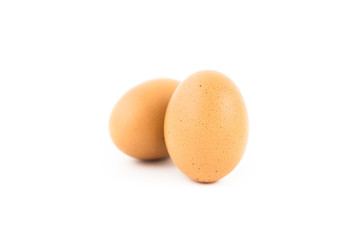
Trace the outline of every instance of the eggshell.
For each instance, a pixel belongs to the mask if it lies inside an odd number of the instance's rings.
[[[168,156],[168,154],[164,140],[163,124],[166,110],[170,97],[179,83],[178,81],[170,79],[155,79],[143,83],[129,90],[117,103],[113,109],[110,119],[109,124],[110,135],[115,146],[126,154],[135,158],[147,160],[163,158]]]
[[[234,169],[242,157],[244,153],[248,137],[248,117],[244,101],[240,92],[234,83],[227,77],[219,72],[211,71],[200,71],[190,76],[180,84],[172,96],[167,109],[164,126],[166,144],[171,158],[177,167],[186,175],[192,179],[199,182],[214,182],[224,177]]]

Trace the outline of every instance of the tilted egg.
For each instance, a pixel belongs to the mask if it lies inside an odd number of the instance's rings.
[[[155,79],[143,83],[131,89],[119,100],[113,109],[110,119],[109,124],[110,135],[115,146],[126,154],[135,158],[147,160],[163,158],[168,156],[168,154],[164,140],[164,135],[163,128],[166,109],[170,98],[179,83],[178,81],[170,79]]]
[[[166,113],[164,127],[164,131],[167,148],[171,158],[177,167],[186,175],[192,179],[199,182],[213,182],[222,178],[232,171],[238,164],[244,153],[248,137],[248,117],[244,101],[240,92],[235,84],[227,77],[219,72],[211,71],[200,71],[190,76],[179,85],[171,97]]]

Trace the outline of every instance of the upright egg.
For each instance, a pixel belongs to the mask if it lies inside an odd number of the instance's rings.
[[[157,159],[167,157],[168,153],[165,145],[163,128],[166,109],[171,96],[180,82],[170,79],[155,79],[143,83],[133,88],[120,98],[113,109],[110,119],[109,124],[110,135],[113,142],[119,150],[132,157],[145,160]]]
[[[212,71],[200,71],[190,76],[179,85],[171,97],[166,113],[164,127],[165,140],[169,154],[175,165],[186,175],[192,179],[199,182],[213,182],[222,178],[231,172],[238,164],[244,153],[248,137],[248,117],[244,101],[240,92],[236,85],[226,76],[218,72]]]

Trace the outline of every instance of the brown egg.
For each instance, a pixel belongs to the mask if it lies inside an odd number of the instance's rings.
[[[155,79],[143,83],[133,88],[124,95],[116,104],[111,114],[109,125],[110,134],[113,142],[120,150],[126,154],[135,158],[147,160],[163,158],[168,156],[168,154],[164,140],[163,124],[166,110],[170,97],[180,82],[170,79]]]
[[[165,120],[164,128],[166,144],[171,158],[177,167],[186,175],[192,179],[201,182],[214,182],[224,177],[234,169],[242,157],[244,153],[248,137],[248,120],[247,113],[244,101],[236,85],[227,77],[219,72],[211,71],[200,71],[190,76],[180,84],[172,96],[167,109]]]

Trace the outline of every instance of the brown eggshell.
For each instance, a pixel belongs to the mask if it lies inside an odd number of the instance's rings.
[[[244,153],[248,137],[248,117],[244,101],[236,85],[227,77],[219,72],[211,71],[200,71],[190,76],[180,84],[174,93],[168,105],[165,120],[164,129],[166,144],[171,158],[177,167],[186,175],[192,179],[199,182],[214,182],[224,177],[234,169],[242,157]]]
[[[163,158],[168,156],[168,154],[164,140],[164,136],[163,127],[165,114],[167,106],[172,94],[178,85],[178,81],[170,79],[155,79],[143,83],[129,90],[117,103],[113,109],[110,119],[109,126],[110,133],[112,140],[116,147],[126,154],[135,158],[147,160]]]

